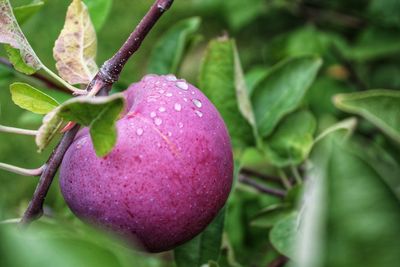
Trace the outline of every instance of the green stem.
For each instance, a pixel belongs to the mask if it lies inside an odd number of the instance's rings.
[[[297,168],[295,166],[291,165],[291,170],[293,175],[295,179],[297,184],[302,184],[302,179],[299,173]]]
[[[282,169],[278,169],[278,172],[283,184],[284,185],[286,189],[288,189],[292,188],[292,186],[288,178],[285,173]]]
[[[18,174],[25,176],[38,176],[42,173],[44,166],[41,167],[36,169],[27,169],[18,167],[13,165],[2,163],[0,161],[0,169],[4,170]]]
[[[18,128],[11,127],[0,125],[0,132],[9,133],[19,134],[24,135],[29,135],[36,136],[38,132],[39,131],[34,130],[30,130]]]
[[[71,85],[64,80],[56,74],[46,67],[47,66],[42,65],[42,69],[53,78],[59,82],[64,86],[75,94],[80,95],[86,95],[87,93],[87,91],[85,90],[79,89]]]

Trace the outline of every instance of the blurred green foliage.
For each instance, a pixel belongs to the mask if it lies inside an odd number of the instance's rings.
[[[74,217],[64,203],[56,180],[46,200],[45,216],[27,232],[16,232],[14,224],[26,208],[36,184],[37,178],[25,178],[0,170],[0,266],[88,266],[157,266],[198,267],[202,265],[226,267],[253,266],[268,266],[285,256],[291,258],[287,266],[305,267],[340,266],[397,266],[399,261],[400,177],[400,147],[399,143],[400,107],[398,100],[400,85],[400,0],[299,0],[229,0],[176,0],[171,8],[151,32],[138,52],[128,63],[113,91],[122,91],[149,71],[159,73],[172,72],[198,86],[213,102],[223,116],[232,137],[235,155],[235,186],[223,212],[205,232],[176,250],[175,261],[171,251],[156,255],[137,252],[120,242],[86,226]],[[85,0],[98,34],[98,62],[99,66],[117,50],[145,13],[153,0]],[[52,49],[63,23],[69,1],[53,0],[12,0],[24,33],[45,65],[55,70]],[[12,103],[8,86],[13,82],[28,82],[63,103],[71,96],[46,88],[45,84],[0,65],[0,124],[24,128],[39,128],[42,117],[22,110]],[[32,169],[44,163],[56,141],[41,154],[37,154],[33,138],[0,133],[0,161]],[[286,191],[285,198],[277,198],[240,182],[245,169],[246,175],[260,186]],[[349,115],[356,114],[358,123],[338,124]],[[4,50],[0,50],[0,57],[6,55]]]

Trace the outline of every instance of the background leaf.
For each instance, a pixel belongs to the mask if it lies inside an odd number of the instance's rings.
[[[174,251],[175,260],[177,267],[184,267],[188,266],[199,267],[207,263],[211,260],[217,261],[219,257],[222,241],[222,237],[225,215],[225,208],[223,208],[217,216],[205,230],[193,239],[182,245],[176,248]]]
[[[400,92],[387,90],[369,90],[369,91],[347,94],[340,94],[335,96],[334,101],[337,107],[345,111],[360,115],[374,124],[391,137],[398,142],[400,142]]]
[[[308,89],[314,80],[317,73],[322,63],[320,58],[315,57],[305,56],[288,60],[280,63],[273,68],[268,74],[263,81],[258,84],[251,97],[259,134],[265,136],[269,135],[283,117],[298,107]]]
[[[31,3],[26,5],[16,7],[13,9],[14,13],[15,16],[19,24],[22,25],[23,24],[34,15],[43,7],[44,3],[43,1],[39,1],[35,2],[35,1]]]
[[[97,32],[101,30],[107,20],[110,13],[113,1],[111,0],[84,0],[85,4],[86,4],[90,14],[90,17]]]
[[[225,38],[221,38],[210,42],[207,49],[201,69],[199,82],[200,88],[213,103],[221,114],[228,128],[232,141],[234,147],[240,147],[246,144],[251,144],[253,140],[253,136],[252,129],[250,125],[243,116],[240,111],[236,93],[236,75],[237,75],[235,67],[235,45],[233,40]]]
[[[180,65],[186,48],[193,34],[197,32],[200,26],[201,20],[197,16],[192,18],[186,19],[179,22],[173,26],[158,40],[153,49],[149,59],[148,68],[148,73],[160,74],[164,74],[177,73],[178,69]]]
[[[308,111],[296,111],[289,115],[280,123],[275,131],[265,141],[265,153],[274,165],[282,167],[291,165],[294,166],[299,164],[305,160],[313,145],[313,135],[316,129],[316,121],[313,115]]]
[[[298,221],[298,216],[295,212],[278,221],[271,230],[269,235],[271,242],[276,249],[281,253],[289,258],[293,258],[294,250],[294,246],[297,234],[297,230],[299,222]]]
[[[400,228],[397,222],[400,218],[399,201],[383,181],[379,174],[357,155],[354,151],[354,146],[339,141],[331,135],[319,144],[313,155],[313,168],[309,173],[310,181],[307,187],[313,187],[321,197],[318,203],[309,201],[306,210],[311,211],[319,208],[314,205],[320,205],[320,216],[313,216],[311,212],[304,212],[301,224],[305,227],[301,231],[298,249],[304,252],[298,257],[300,267],[333,266],[337,267],[346,266],[395,266],[400,259],[400,255],[396,252],[399,248],[398,237],[399,239]],[[309,228],[316,223],[322,227]],[[322,185],[315,188],[315,183]],[[316,236],[320,240],[314,240]]]

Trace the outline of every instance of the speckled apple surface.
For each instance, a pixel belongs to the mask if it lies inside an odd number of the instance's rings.
[[[139,82],[131,86],[125,93],[127,104],[125,114],[117,123],[118,136],[116,145],[110,154],[103,158],[96,157],[89,134],[85,129],[80,133],[65,155],[60,170],[60,184],[62,193],[70,209],[83,220],[109,230],[129,240],[138,240],[148,251],[157,252],[171,249],[189,240],[202,231],[212,220],[225,203],[231,188],[233,172],[233,164],[230,140],[225,124],[215,107],[199,90],[185,81],[177,79],[172,75],[160,76],[148,75]]]

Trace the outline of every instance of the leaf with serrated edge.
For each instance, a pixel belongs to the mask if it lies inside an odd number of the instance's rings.
[[[378,90],[370,90],[362,92],[335,95],[334,102],[337,107],[342,110],[348,112],[360,115],[375,125],[392,138],[398,142],[400,142],[400,122],[399,118],[400,110],[400,92],[392,90],[376,89]]]
[[[46,114],[55,109],[59,104],[55,99],[51,97],[37,89],[25,83],[16,82],[10,85],[10,90],[13,102],[20,107],[27,110],[37,114]]]
[[[56,61],[56,67],[60,76],[71,84],[88,84],[92,79],[98,70],[95,60],[97,49],[97,39],[95,29],[92,23],[86,5],[80,0],[73,0],[68,9],[64,27],[55,43],[53,54]]]
[[[42,68],[43,65],[33,50],[20,28],[13,13],[11,6],[8,0],[0,0],[0,43],[7,44],[14,48],[19,50],[24,63],[36,71]]]

